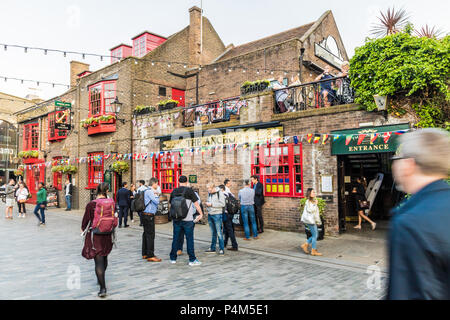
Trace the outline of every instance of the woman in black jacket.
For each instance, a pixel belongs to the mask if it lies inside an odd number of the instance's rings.
[[[365,190],[363,185],[362,184],[362,179],[358,177],[356,180],[356,184],[353,188],[352,193],[354,194],[355,204],[356,209],[358,214],[358,224],[353,228],[357,229],[361,229],[362,218],[363,219],[364,219],[370,223],[371,223],[372,229],[374,231],[376,227],[376,223],[372,221],[369,217],[364,214],[364,209],[361,208],[361,202],[363,201],[367,201],[365,194]]]

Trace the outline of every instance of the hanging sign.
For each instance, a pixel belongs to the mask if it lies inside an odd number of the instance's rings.
[[[55,109],[57,112],[55,115],[55,129],[62,130],[71,130],[71,103],[67,102],[55,101]]]

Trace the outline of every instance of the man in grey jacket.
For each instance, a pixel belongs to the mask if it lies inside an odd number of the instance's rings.
[[[207,184],[208,192],[208,198],[205,204],[207,209],[208,215],[208,220],[212,235],[211,247],[205,252],[210,253],[215,253],[216,249],[217,237],[219,240],[219,255],[224,255],[224,251],[223,226],[223,214],[225,206],[225,196],[221,189],[215,186],[214,183],[211,182]]]

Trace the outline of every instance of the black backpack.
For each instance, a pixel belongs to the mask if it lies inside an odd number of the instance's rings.
[[[173,220],[179,221],[184,219],[186,218],[189,211],[189,206],[187,205],[187,201],[184,195],[188,188],[184,188],[182,194],[177,195],[172,198],[171,201],[170,206],[169,217]]]
[[[225,201],[226,207],[228,214],[236,214],[239,210],[240,206],[239,201],[230,194],[226,197]]]
[[[135,212],[143,212],[149,203],[145,204],[145,196],[144,198],[145,192],[149,189],[146,189],[146,190],[138,192],[135,196],[133,203]]]

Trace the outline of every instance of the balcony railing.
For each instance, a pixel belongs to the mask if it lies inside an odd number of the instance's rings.
[[[280,113],[304,110],[351,103],[354,101],[354,93],[350,85],[350,79],[347,77],[335,77],[327,79],[307,83],[274,90],[275,100],[275,113]]]
[[[217,122],[226,121],[230,120],[231,115],[239,115],[240,108],[246,105],[246,100],[239,100],[239,97],[234,97],[199,105],[184,108],[184,126],[188,127],[193,126],[197,124],[208,124]]]

